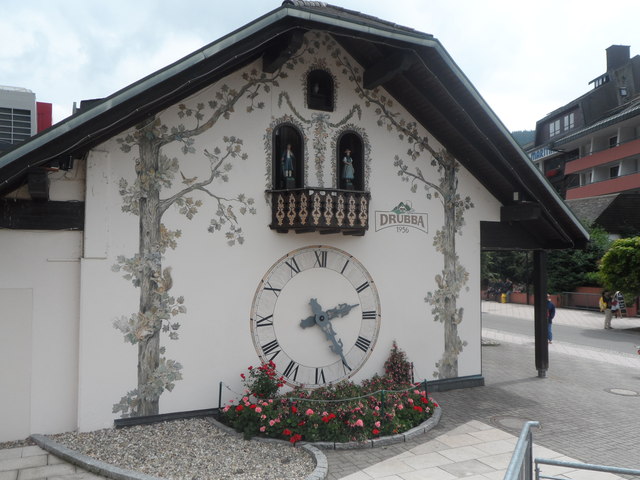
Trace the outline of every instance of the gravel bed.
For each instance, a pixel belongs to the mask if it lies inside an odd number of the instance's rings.
[[[221,431],[205,419],[173,420],[156,424],[115,429],[107,429],[84,433],[72,432],[47,436],[53,440],[71,449],[101,461],[127,469],[172,480],[251,480],[255,479],[268,480],[304,479],[313,472],[315,465],[313,457],[304,449],[280,443],[248,441]]]

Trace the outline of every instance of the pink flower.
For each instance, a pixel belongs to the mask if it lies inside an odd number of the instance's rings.
[[[266,427],[265,426],[261,426],[260,428],[260,432],[264,432],[266,431]]]
[[[380,421],[376,421],[374,425],[375,425],[376,428],[380,428],[381,424]]]
[[[309,416],[312,415],[313,415],[314,411],[313,410],[309,408],[305,413],[305,414]]]
[[[262,420],[266,419],[266,415],[262,414],[264,415],[261,415],[261,418],[260,416],[261,420]]]
[[[269,425],[272,426],[274,426],[276,422],[275,423],[275,419],[274,421],[273,419],[269,421]]]
[[[256,406],[255,409],[256,413],[260,413],[262,412],[262,408],[258,406]]]
[[[355,423],[355,426],[362,427],[364,426],[363,421],[362,419],[358,419]]]

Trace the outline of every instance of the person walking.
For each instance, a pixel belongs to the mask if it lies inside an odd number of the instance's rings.
[[[548,331],[548,343],[552,345],[552,321],[555,316],[556,310],[555,306],[551,300],[551,297],[548,293],[547,300],[548,300],[547,305],[547,309]]]
[[[612,312],[611,308],[612,304],[612,299],[611,294],[607,291],[603,291],[600,304],[601,312],[602,310],[605,314],[604,329],[612,329],[611,324],[612,316]]]

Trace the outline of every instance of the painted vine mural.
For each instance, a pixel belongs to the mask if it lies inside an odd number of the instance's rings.
[[[380,89],[367,90],[362,87],[362,74],[359,68],[351,63],[349,58],[336,49],[332,53],[337,65],[356,87],[356,92],[368,108],[373,108],[378,118],[377,124],[390,132],[395,131],[401,140],[409,144],[407,155],[413,163],[409,164],[399,155],[395,155],[394,164],[400,177],[411,184],[411,191],[415,193],[419,186],[423,187],[426,197],[438,199],[443,207],[444,217],[444,225],[435,234],[433,244],[437,251],[443,255],[443,270],[434,278],[438,287],[434,292],[428,292],[425,300],[432,308],[431,312],[435,321],[444,323],[444,351],[441,359],[437,363],[434,378],[452,378],[458,376],[458,358],[466,343],[461,340],[458,334],[458,326],[463,320],[463,308],[456,307],[460,292],[468,280],[468,271],[460,264],[456,249],[456,235],[460,235],[464,222],[464,211],[474,207],[470,197],[462,197],[458,191],[458,180],[459,162],[445,149],[437,150],[430,145],[426,135],[421,135],[418,124],[414,121],[408,122],[398,111],[394,111],[394,101],[382,93]],[[425,175],[416,160],[423,158],[423,152],[430,156],[430,165],[437,169],[439,179],[432,179]]]
[[[160,345],[161,332],[167,334],[170,340],[178,339],[179,322],[174,321],[175,317],[187,312],[183,296],[175,297],[170,292],[172,286],[171,267],[162,265],[167,248],[176,249],[181,230],[172,230],[163,223],[163,214],[173,206],[189,220],[194,217],[207,199],[214,203],[215,212],[208,228],[210,233],[225,229],[228,245],[241,244],[244,239],[237,215],[254,214],[253,199],[240,194],[230,198],[217,194],[215,187],[218,182],[227,182],[235,160],[248,157],[242,152],[243,140],[232,136],[222,138],[221,144],[211,150],[197,150],[195,142],[196,137],[210,130],[219,122],[230,119],[235,109],[243,106],[248,113],[265,107],[259,100],[261,93],[267,93],[299,63],[308,46],[303,48],[275,73],[269,75],[253,70],[243,74],[241,87],[232,88],[225,84],[219,87],[210,101],[193,106],[179,105],[178,116],[182,123],[170,126],[163,124],[159,117],[154,117],[136,127],[133,132],[118,140],[122,151],[135,153],[135,181],[131,184],[125,179],[120,179],[119,190],[123,200],[122,211],[139,217],[139,250],[131,257],[119,256],[112,270],[125,272],[123,277],[140,289],[139,310],[128,317],[123,316],[114,322],[114,327],[121,331],[126,341],[138,347],[137,387],[126,393],[113,408],[113,413],[121,413],[122,417],[159,414],[159,398],[165,390],[171,391],[182,376],[180,362],[165,358],[165,347]],[[189,176],[188,156],[196,157],[191,162],[208,162],[210,169],[208,177]],[[163,148],[171,144],[181,145],[182,158],[170,158],[163,153]]]

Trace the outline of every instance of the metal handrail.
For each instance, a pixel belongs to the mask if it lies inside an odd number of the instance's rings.
[[[622,475],[640,476],[640,470],[609,466],[601,465],[597,465],[578,462],[573,462],[549,459],[535,458],[535,464],[536,480],[541,479],[548,479],[557,480],[557,477],[540,475],[539,464],[567,467],[582,470],[588,470],[611,473]],[[566,476],[564,475],[562,480],[566,480]]]
[[[540,423],[536,421],[528,421],[523,427],[510,462],[504,476],[504,480],[533,480],[533,466],[535,463],[535,480],[543,479],[550,480],[567,480],[567,476],[558,477],[541,475],[539,464],[565,467],[577,470],[587,470],[611,473],[621,475],[640,476],[640,470],[611,466],[590,464],[579,462],[563,461],[561,460],[538,458],[533,459],[532,453],[533,443],[531,427],[540,427]]]
[[[532,467],[533,463],[532,446],[533,445],[531,427],[540,427],[540,423],[536,421],[530,421],[525,423],[520,435],[510,462],[504,476],[504,480],[532,480]]]

